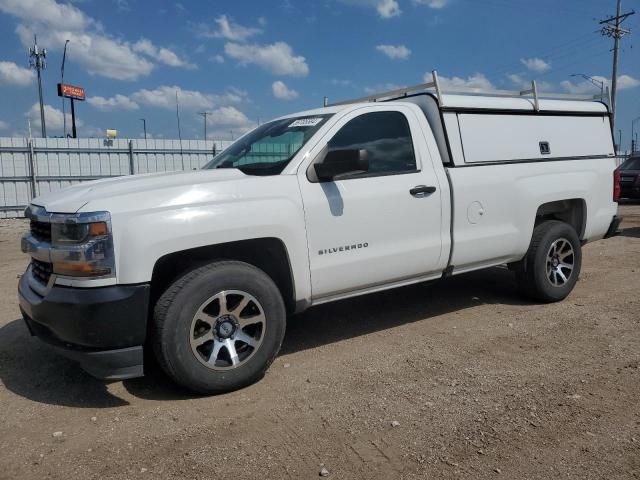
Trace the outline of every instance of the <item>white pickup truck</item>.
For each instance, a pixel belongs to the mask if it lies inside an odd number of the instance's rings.
[[[199,171],[139,175],[80,184],[35,198],[26,211],[31,227],[22,239],[22,250],[31,256],[31,263],[19,283],[20,306],[30,332],[77,361],[96,377],[119,379],[143,375],[143,350],[150,348],[165,371],[178,383],[200,393],[220,392],[240,388],[261,378],[280,350],[288,315],[318,304],[503,264],[510,265],[524,293],[544,303],[564,299],[576,285],[581,267],[581,247],[587,242],[612,236],[617,231],[617,183],[609,111],[605,104],[594,101],[544,99],[532,88],[533,97],[444,94],[436,83],[291,115],[263,124],[246,134]]]

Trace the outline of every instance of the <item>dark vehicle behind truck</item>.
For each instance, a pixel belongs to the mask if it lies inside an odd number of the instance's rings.
[[[640,199],[640,156],[632,156],[619,167],[620,176],[621,198]]]

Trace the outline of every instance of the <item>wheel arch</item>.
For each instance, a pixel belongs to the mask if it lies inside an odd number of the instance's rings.
[[[558,220],[566,223],[572,226],[580,239],[584,239],[587,217],[587,208],[586,201],[581,198],[573,198],[548,202],[540,205],[536,211],[535,226],[547,220]]]
[[[271,237],[235,241],[192,248],[167,254],[159,258],[153,266],[151,284],[150,309],[156,301],[174,280],[180,276],[207,263],[218,260],[234,260],[244,262],[254,266],[265,272],[274,282],[280,291],[288,313],[296,311],[296,304],[295,283],[288,251],[282,239]]]

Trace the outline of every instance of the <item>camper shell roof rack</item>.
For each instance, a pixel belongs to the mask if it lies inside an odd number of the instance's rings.
[[[327,104],[325,96],[325,106],[338,106],[356,103],[375,102],[402,98],[410,95],[428,92],[434,92],[440,107],[447,107],[444,94],[468,95],[511,98],[526,97],[532,97],[536,112],[541,110],[539,101],[541,98],[548,99],[580,101],[591,101],[598,100],[610,105],[610,94],[608,86],[602,95],[581,95],[558,93],[539,93],[535,79],[531,83],[531,88],[526,90],[499,90],[475,88],[456,88],[444,91],[440,83],[437,71],[432,70],[432,81],[427,83],[378,93],[363,97]]]

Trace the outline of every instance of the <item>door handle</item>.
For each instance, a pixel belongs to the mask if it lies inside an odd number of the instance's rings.
[[[415,197],[424,197],[433,193],[436,191],[436,187],[432,186],[418,185],[410,190],[410,194]]]

